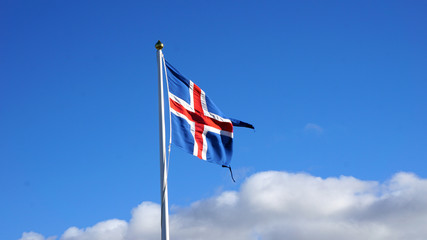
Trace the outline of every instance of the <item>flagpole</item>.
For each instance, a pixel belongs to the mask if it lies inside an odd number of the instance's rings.
[[[161,207],[161,240],[169,240],[169,226],[168,203],[167,175],[166,156],[165,130],[164,104],[163,83],[163,68],[162,61],[163,55],[162,50],[164,46],[159,40],[155,45],[157,52],[158,74],[158,85],[159,107],[159,127],[160,161],[160,173]]]

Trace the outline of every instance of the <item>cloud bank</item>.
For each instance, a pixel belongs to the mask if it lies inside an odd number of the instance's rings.
[[[398,173],[389,180],[383,183],[361,180],[351,177],[328,178],[324,179],[301,173],[296,174],[276,171],[269,171],[254,174],[243,183],[239,191],[226,191],[217,196],[195,202],[190,206],[178,210],[170,215],[170,235],[173,240],[190,240],[195,239],[214,240],[280,240],[285,239],[356,240],[400,240],[407,239],[416,240],[427,239],[427,181],[409,173]],[[160,205],[150,202],[144,202],[132,210],[132,217],[129,222],[113,219],[98,223],[93,226],[82,229],[70,227],[57,239],[64,240],[156,240],[160,238]],[[56,237],[46,238],[36,232],[23,233],[21,240],[52,240]]]

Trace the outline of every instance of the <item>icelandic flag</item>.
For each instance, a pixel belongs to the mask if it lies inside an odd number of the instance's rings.
[[[172,126],[172,143],[189,153],[201,159],[218,164],[224,167],[230,167],[232,152],[233,126],[237,126],[250,128],[254,128],[252,125],[241,121],[225,117],[223,113],[219,110],[202,89],[179,73],[171,64],[165,61],[168,72],[168,92]]]

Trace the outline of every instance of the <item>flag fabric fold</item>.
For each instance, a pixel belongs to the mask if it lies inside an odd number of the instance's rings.
[[[165,64],[169,74],[167,75],[169,103],[171,113],[172,135],[172,143],[189,153],[201,159],[227,167],[230,167],[232,153],[233,139],[233,126],[239,127],[254,128],[251,124],[234,119],[227,118],[205,93],[205,92],[190,80],[186,78],[169,63],[165,59]]]

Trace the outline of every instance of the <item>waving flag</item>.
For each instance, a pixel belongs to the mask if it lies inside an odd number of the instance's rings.
[[[233,126],[237,126],[250,128],[254,128],[252,125],[235,119],[228,118],[219,110],[202,89],[179,73],[171,64],[166,61],[166,66],[170,74],[168,75],[169,93],[168,91],[172,126],[172,138],[173,144],[180,147],[189,153],[201,159],[218,164],[229,168],[232,154]]]

